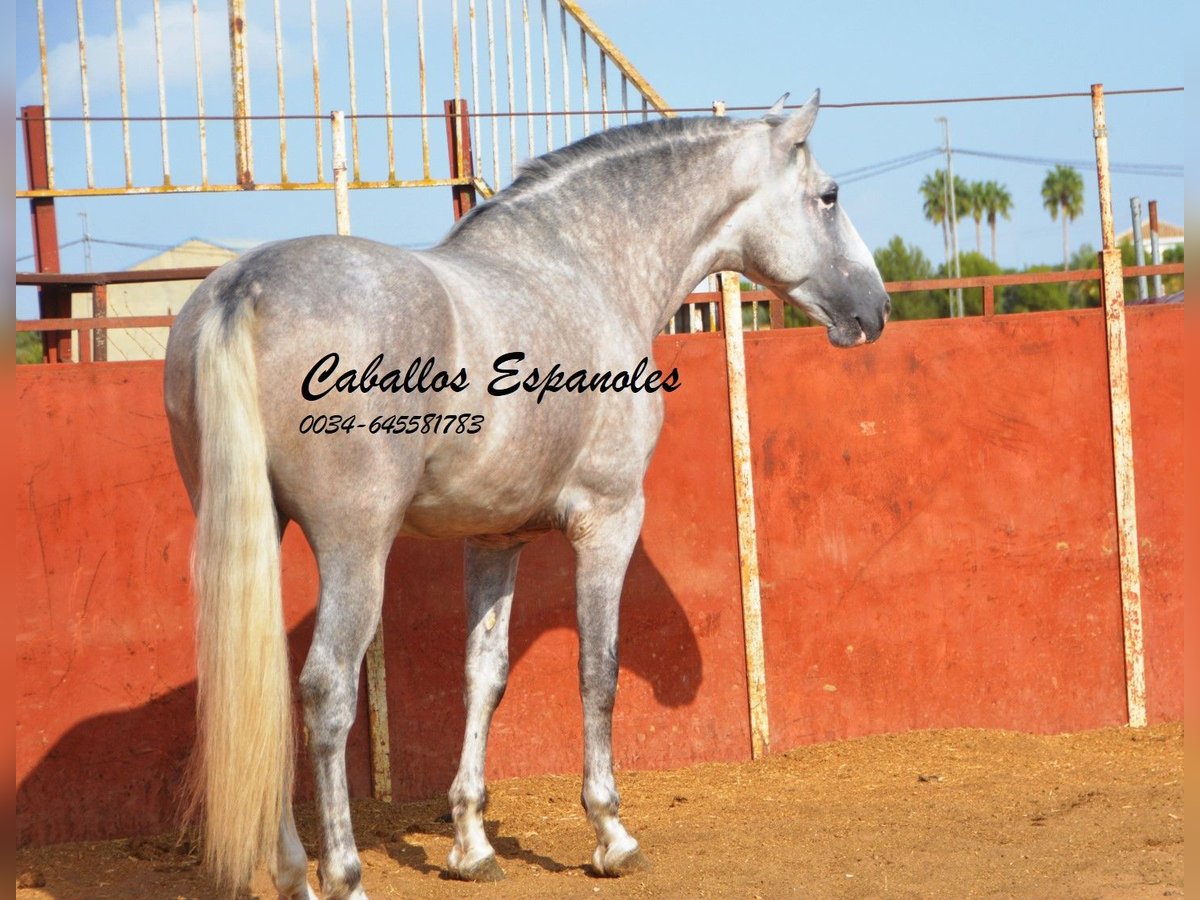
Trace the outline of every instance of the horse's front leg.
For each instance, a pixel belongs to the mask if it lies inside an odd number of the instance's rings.
[[[467,716],[460,766],[449,793],[455,828],[455,841],[448,860],[450,874],[463,880],[492,881],[505,877],[484,830],[483,814],[487,801],[484,773],[487,740],[492,716],[504,693],[508,674],[508,633],[511,605],[521,545],[498,549],[468,543],[465,550],[465,574],[468,626],[464,695]]]
[[[577,611],[580,643],[579,668],[584,730],[584,763],[582,803],[598,838],[592,861],[597,874],[616,877],[643,868],[647,865],[637,842],[627,831],[619,819],[619,798],[613,774],[611,741],[613,709],[617,685],[619,604],[627,566],[640,532],[644,505],[641,493],[608,515],[589,514],[589,524],[571,537],[577,556]]]

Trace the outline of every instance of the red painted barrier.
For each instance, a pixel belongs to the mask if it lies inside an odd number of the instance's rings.
[[[1122,648],[1102,318],[1092,311],[893,324],[883,342],[855,352],[834,351],[816,330],[746,336],[773,749],[869,732],[962,724],[1053,731],[1121,722],[1124,712]],[[191,741],[194,674],[187,568],[192,518],[171,454],[161,400],[160,363],[18,368],[16,783],[18,845],[143,833],[171,827],[179,776]],[[615,742],[620,766],[658,768],[750,755],[723,353],[719,335],[660,338],[658,365],[679,367],[684,387],[668,397],[666,426],[647,480],[648,515],[625,590]],[[400,541],[389,564],[385,626],[394,788],[398,798],[443,793],[454,771],[463,724],[461,550],[453,545]],[[1151,721],[1183,716],[1182,308],[1129,309],[1129,335]],[[511,686],[494,722],[488,776],[579,771],[580,755],[571,551],[553,535],[524,551],[513,617]],[[308,645],[316,587],[315,567],[302,537],[292,528],[285,539],[285,601],[296,670]],[[360,796],[369,791],[364,709],[349,752],[352,788]],[[310,791],[301,760],[300,796]]]

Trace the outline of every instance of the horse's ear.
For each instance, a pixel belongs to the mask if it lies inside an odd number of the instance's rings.
[[[789,148],[804,142],[807,138],[812,129],[819,109],[820,91],[816,90],[809,98],[797,111],[779,123],[774,132],[773,139],[778,146]],[[782,110],[782,101],[778,105]]]
[[[785,92],[770,108],[765,114],[763,118],[767,120],[777,120],[782,118],[785,104],[790,95],[790,92]]]

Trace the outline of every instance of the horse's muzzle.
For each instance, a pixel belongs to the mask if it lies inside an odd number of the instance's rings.
[[[874,342],[879,338],[890,315],[891,303],[890,298],[885,293],[881,304],[869,304],[857,314],[836,320],[827,329],[828,338],[832,344],[838,347],[846,348]]]

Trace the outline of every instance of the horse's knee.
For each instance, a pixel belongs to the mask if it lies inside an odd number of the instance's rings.
[[[344,677],[334,670],[319,666],[306,665],[299,680],[299,692],[303,703],[305,723],[308,730],[310,747],[315,743],[319,745],[327,741],[333,743],[345,738],[354,721],[357,704],[357,684],[355,679]]]

